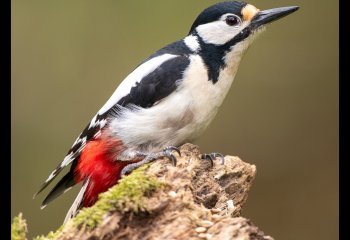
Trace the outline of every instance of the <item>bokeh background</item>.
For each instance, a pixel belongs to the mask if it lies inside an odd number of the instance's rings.
[[[218,115],[207,131],[197,143],[203,152],[218,151],[227,154],[240,156],[243,160],[257,165],[258,172],[243,213],[265,232],[277,239],[338,239],[338,17],[338,1],[267,0],[263,1],[252,0],[251,3],[261,9],[292,5],[301,6],[299,11],[269,26],[268,30],[251,46],[243,60],[233,85]],[[11,216],[22,211],[29,224],[29,237],[47,233],[60,225],[77,192],[77,187],[56,200],[43,211],[39,207],[47,190],[34,201],[32,196],[51,171],[63,158],[71,145],[82,129],[109,97],[125,76],[146,57],[161,47],[186,35],[193,21],[203,9],[217,1],[182,0],[122,1],[63,0],[59,1],[31,0],[12,0],[12,164]]]

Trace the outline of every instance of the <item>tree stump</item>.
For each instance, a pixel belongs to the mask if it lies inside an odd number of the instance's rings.
[[[244,162],[237,157],[226,156],[223,165],[218,157],[212,167],[210,161],[201,159],[201,154],[197,146],[190,144],[185,144],[180,148],[181,156],[177,158],[177,166],[173,166],[168,159],[160,159],[138,169],[121,180],[119,184],[111,188],[108,192],[101,194],[98,202],[92,207],[81,210],[79,214],[56,232],[51,232],[48,236],[37,237],[37,239],[52,239],[69,240],[73,239],[90,240],[96,239],[111,240],[123,239],[127,240],[142,239],[146,240],[181,239],[210,239],[214,240],[237,239],[272,240],[247,219],[241,216],[242,207],[246,200],[256,173],[256,166]]]

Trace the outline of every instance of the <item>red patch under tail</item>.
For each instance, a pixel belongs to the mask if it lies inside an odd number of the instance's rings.
[[[120,180],[120,174],[123,168],[132,162],[116,161],[118,156],[125,148],[121,140],[108,138],[100,138],[89,142],[88,142],[81,154],[75,169],[75,181],[80,182],[90,177],[90,180],[84,195],[83,204],[84,207],[88,207],[94,204],[98,198],[98,194],[106,191]]]

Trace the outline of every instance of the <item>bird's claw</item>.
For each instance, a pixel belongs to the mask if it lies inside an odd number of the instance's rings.
[[[158,153],[151,153],[147,154],[140,152],[137,153],[137,156],[144,156],[144,159],[138,162],[134,163],[132,163],[124,167],[121,172],[121,176],[123,176],[130,173],[135,169],[147,163],[149,163],[159,158],[164,157],[165,157],[171,160],[174,166],[176,166],[177,162],[177,160],[173,153],[174,151],[176,152],[181,156],[180,150],[177,147],[169,146],[165,148],[160,152]]]
[[[207,154],[203,154],[201,155],[201,159],[205,160],[209,160],[211,164],[211,167],[215,166],[214,165],[214,161],[218,156],[221,160],[222,165],[224,165],[225,161],[224,155],[220,153],[215,152],[213,153]]]
[[[179,149],[177,147],[169,146],[163,149],[164,156],[171,160],[174,166],[176,166],[177,162],[177,160],[175,156],[174,156],[172,152],[174,151],[177,152],[180,157],[181,157],[181,153]]]
[[[178,153],[181,158],[181,153],[179,149],[179,148],[173,146],[169,146],[167,147],[162,151],[170,152],[174,151]]]

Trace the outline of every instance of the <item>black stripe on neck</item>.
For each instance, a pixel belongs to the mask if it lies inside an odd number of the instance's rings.
[[[224,58],[233,46],[240,42],[244,40],[250,35],[251,31],[249,26],[244,29],[232,39],[226,43],[222,45],[216,45],[204,42],[203,40],[195,30],[193,35],[196,36],[200,45],[200,49],[198,53],[203,59],[204,62],[208,69],[208,77],[209,81],[212,81],[214,85],[218,80],[221,69],[225,68],[226,64],[225,63]]]

